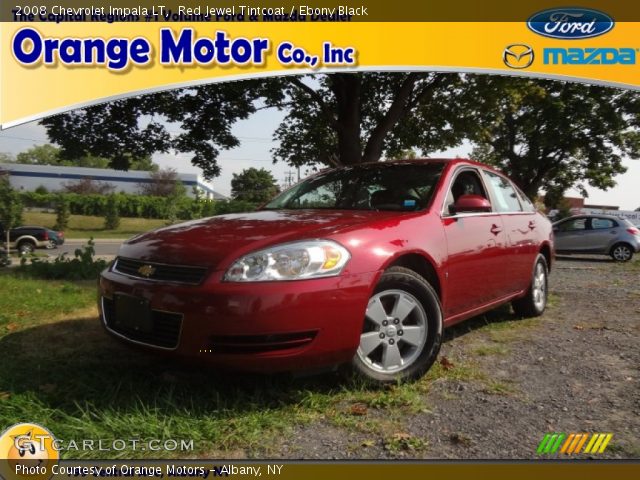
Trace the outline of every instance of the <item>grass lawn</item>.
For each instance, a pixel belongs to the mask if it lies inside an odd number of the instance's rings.
[[[166,225],[166,221],[161,219],[121,218],[120,227],[116,230],[108,230],[104,229],[104,217],[93,216],[71,215],[70,218],[69,227],[65,232],[65,238],[69,239],[80,238],[127,238],[140,233],[164,226]],[[47,213],[31,211],[25,211],[23,215],[24,225],[37,225],[52,228],[56,220],[56,215],[53,213]]]
[[[0,271],[0,346],[3,367],[0,371],[0,425],[22,422],[36,422],[48,428],[62,441],[89,439],[111,442],[115,439],[169,439],[193,441],[194,452],[169,451],[137,452],[130,450],[107,452],[94,451],[62,453],[68,458],[134,458],[231,456],[235,454],[268,457],[270,449],[277,448],[279,439],[295,426],[318,420],[328,421],[338,426],[374,433],[395,432],[393,425],[408,414],[425,408],[423,394],[436,376],[461,374],[455,371],[446,372],[437,365],[425,379],[414,384],[376,390],[332,374],[301,379],[278,376],[224,375],[214,370],[181,365],[174,361],[128,348],[104,333],[97,317],[94,282],[57,282],[19,278],[11,270]],[[373,421],[360,412],[379,408],[390,408],[382,423]]]
[[[36,422],[48,428],[61,441],[101,440],[109,446],[114,439],[124,439],[129,445],[131,439],[193,441],[194,451],[102,451],[97,450],[62,452],[63,458],[212,458],[252,457],[267,458],[279,448],[279,442],[290,437],[297,425],[320,422],[375,438],[383,438],[386,448],[420,450],[429,448],[422,440],[401,432],[407,416],[430,409],[425,396],[436,379],[488,382],[474,362],[456,358],[453,365],[436,363],[423,379],[413,384],[376,388],[333,374],[297,379],[281,376],[236,375],[218,370],[182,365],[176,361],[129,348],[106,334],[100,325],[95,304],[95,282],[61,282],[22,278],[10,269],[0,270],[0,349],[3,367],[0,371],[0,426],[22,422]],[[507,331],[519,322],[502,320],[498,313],[496,331]],[[482,316],[474,328],[492,327]]]

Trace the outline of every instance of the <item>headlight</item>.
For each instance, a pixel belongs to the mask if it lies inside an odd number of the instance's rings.
[[[338,275],[351,257],[349,252],[342,246],[332,241],[324,240],[312,240],[279,245],[249,254],[239,259],[229,268],[224,277],[224,281],[231,282],[279,281],[326,277]]]

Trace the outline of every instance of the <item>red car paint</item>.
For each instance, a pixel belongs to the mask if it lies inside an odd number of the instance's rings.
[[[471,161],[457,160],[419,160],[410,163],[443,162],[444,167],[429,204],[422,210],[409,212],[364,210],[265,210],[252,213],[226,215],[193,221],[142,234],[124,243],[117,257],[132,262],[130,269],[146,263],[159,269],[186,266],[202,266],[203,280],[195,286],[146,278],[135,269],[130,276],[108,268],[102,273],[99,284],[101,318],[109,332],[127,341],[181,356],[234,369],[264,371],[302,370],[329,366],[350,361],[357,350],[367,303],[383,271],[393,264],[414,265],[420,272],[432,272],[429,281],[438,293],[444,316],[444,325],[449,326],[524,295],[529,285],[535,258],[544,253],[550,268],[553,255],[552,229],[546,217],[535,211],[512,213],[489,212],[458,216],[446,216],[443,208],[454,176],[463,168],[495,172],[488,167]],[[307,239],[325,239],[335,241],[348,249],[352,257],[339,275],[326,278],[270,282],[236,283],[223,281],[224,275],[234,261],[246,254],[273,245]],[[124,294],[153,310],[151,322],[165,322],[159,337],[106,325],[115,307],[115,294]],[[138,308],[129,303],[118,308]]]

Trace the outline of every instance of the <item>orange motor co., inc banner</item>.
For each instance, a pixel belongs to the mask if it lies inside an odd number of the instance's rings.
[[[259,76],[370,70],[402,71],[415,70],[474,72],[572,80],[640,89],[640,21],[616,21],[616,16],[601,8],[556,7],[539,10],[532,6],[528,16],[498,21],[448,21],[411,22],[365,21],[379,16],[380,10],[350,5],[317,6],[311,5],[251,6],[235,5],[214,7],[158,6],[139,7],[89,6],[64,8],[60,4],[16,7],[3,11],[1,30],[1,61],[0,124],[5,128],[58,112],[111,99],[194,84],[235,80]]]

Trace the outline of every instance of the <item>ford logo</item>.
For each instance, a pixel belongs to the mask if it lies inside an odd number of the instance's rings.
[[[535,14],[527,20],[527,26],[535,33],[548,37],[560,39],[580,39],[594,37],[601,35],[611,30],[614,26],[614,21],[610,16],[602,12],[596,10],[583,8],[558,8],[546,10]]]

